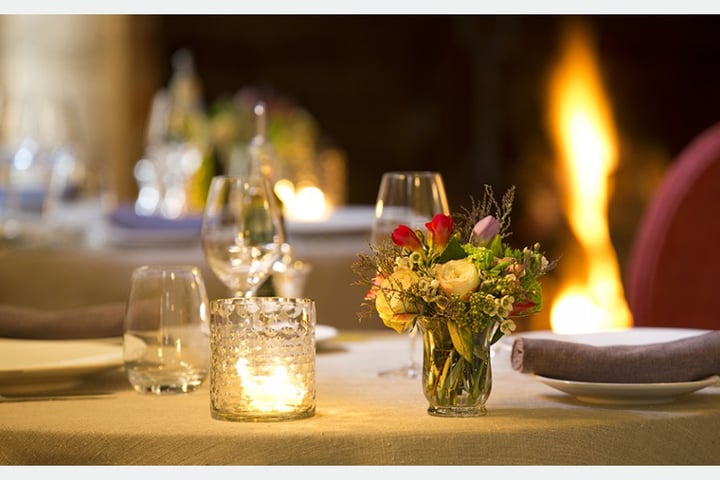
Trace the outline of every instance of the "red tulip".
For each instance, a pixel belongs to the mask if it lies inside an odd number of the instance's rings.
[[[521,316],[526,314],[533,313],[533,310],[538,306],[536,302],[530,301],[524,302],[517,302],[513,305],[513,309],[510,314],[510,316]]]
[[[409,227],[405,225],[400,225],[392,232],[392,239],[395,244],[401,247],[403,247],[411,251],[421,251],[423,248],[422,244],[416,233]]]
[[[431,245],[440,251],[444,250],[450,239],[453,226],[453,222],[450,216],[442,214],[436,214],[431,222],[426,223],[425,226],[430,234],[429,237]]]

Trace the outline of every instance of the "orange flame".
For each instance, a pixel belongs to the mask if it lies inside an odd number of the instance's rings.
[[[632,321],[624,296],[617,259],[611,242],[607,217],[609,194],[609,177],[617,167],[617,137],[613,127],[612,112],[604,93],[601,78],[587,34],[582,28],[575,26],[568,30],[563,54],[550,82],[550,110],[552,131],[561,159],[561,186],[565,189],[563,203],[570,226],[584,252],[587,263],[586,279],[577,272],[560,291],[551,308],[551,325],[554,331],[561,333],[577,333],[629,327]],[[579,270],[576,259],[566,258],[564,263],[572,270]]]

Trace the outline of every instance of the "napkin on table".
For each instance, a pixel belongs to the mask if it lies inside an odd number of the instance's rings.
[[[140,215],[135,212],[132,205],[121,205],[109,214],[109,220],[115,225],[131,229],[155,230],[176,231],[195,231],[199,232],[202,224],[202,216],[190,216],[174,219],[166,218],[158,216],[150,216]]]
[[[720,330],[667,342],[638,345],[595,346],[551,339],[527,338],[520,337],[514,341],[511,356],[512,368],[523,373],[532,373],[558,379],[577,381],[617,383],[654,383],[694,381],[720,374]]]
[[[113,337],[122,335],[125,310],[125,302],[119,302],[83,307],[79,307],[55,311],[9,305],[0,305],[0,337],[35,339],[75,339]]]

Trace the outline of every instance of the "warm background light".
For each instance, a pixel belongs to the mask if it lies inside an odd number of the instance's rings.
[[[274,190],[283,203],[286,217],[291,220],[306,221],[318,221],[326,219],[331,212],[331,207],[327,201],[322,190],[316,186],[312,185],[307,185],[296,188],[294,184],[288,180],[281,180],[276,183]]]
[[[618,160],[618,142],[610,106],[603,88],[601,77],[587,33],[577,25],[569,28],[563,53],[550,82],[550,105],[551,125],[560,159],[560,185],[563,195],[563,207],[572,231],[579,243],[583,254],[563,258],[564,279],[551,308],[551,325],[553,330],[560,333],[590,332],[631,326],[632,321],[625,301],[617,259],[611,241],[608,223],[608,206],[610,195],[610,177],[616,169]]]

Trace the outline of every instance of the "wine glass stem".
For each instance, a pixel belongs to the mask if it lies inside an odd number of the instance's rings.
[[[419,340],[418,329],[419,328],[415,327],[409,331],[409,338],[410,342],[409,355],[408,370],[409,368],[408,376],[413,379],[417,374],[418,364],[416,360],[416,356],[418,349],[418,342]]]

